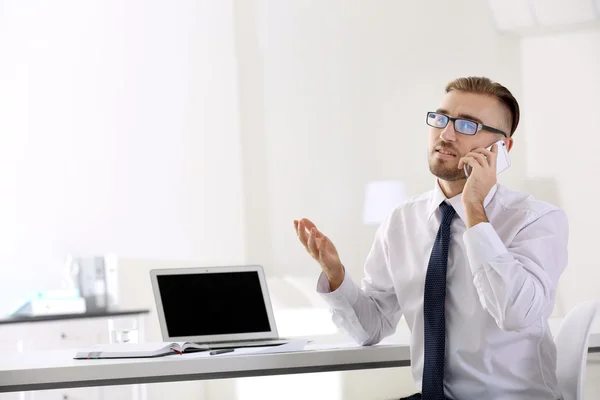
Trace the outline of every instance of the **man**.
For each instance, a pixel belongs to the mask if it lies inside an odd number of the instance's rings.
[[[427,113],[427,123],[430,127],[428,160],[431,173],[437,178],[434,189],[397,207],[379,228],[364,267],[364,276],[360,289],[346,272],[333,243],[308,219],[294,221],[296,232],[308,252],[323,267],[317,288],[330,305],[335,323],[363,345],[375,344],[394,332],[403,315],[411,331],[411,363],[414,380],[421,392],[408,398],[430,400],[446,399],[463,400],[544,400],[561,398],[556,379],[556,350],[547,321],[554,307],[556,288],[567,261],[568,222],[565,213],[558,208],[497,184],[496,171],[497,145],[486,149],[501,138],[510,152],[519,119],[519,104],[507,88],[486,78],[468,77],[449,82],[438,111]]]

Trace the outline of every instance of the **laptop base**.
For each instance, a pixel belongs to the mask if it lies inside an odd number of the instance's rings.
[[[276,346],[288,343],[291,341],[288,339],[258,339],[256,340],[250,340],[238,341],[224,342],[202,343],[197,343],[199,344],[208,345],[211,350],[214,349],[240,348],[250,347],[269,346]]]

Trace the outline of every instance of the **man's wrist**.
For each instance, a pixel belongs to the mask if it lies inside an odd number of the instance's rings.
[[[329,283],[330,289],[332,292],[336,290],[340,287],[343,282],[344,278],[344,270],[342,267],[339,272],[331,273],[326,273],[327,278]]]
[[[484,223],[489,222],[487,216],[485,212],[485,208],[482,202],[470,202],[464,204],[465,211],[466,215],[466,223],[467,229],[472,227],[480,223]]]

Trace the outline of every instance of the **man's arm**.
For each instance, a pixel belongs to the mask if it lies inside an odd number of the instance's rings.
[[[562,210],[556,209],[543,215],[526,226],[517,234],[507,248],[489,222],[481,222],[467,229],[463,237],[476,288],[482,305],[494,318],[501,329],[508,331],[518,331],[551,314],[559,278],[567,264],[568,222],[566,215]]]
[[[332,319],[336,326],[348,333],[358,344],[367,345],[375,344],[394,332],[401,316],[401,312],[388,268],[387,243],[387,234],[389,222],[385,221],[378,230],[373,245],[366,260],[364,270],[365,276],[362,280],[360,288],[353,282],[348,273],[345,273],[341,284],[336,290],[331,291],[326,275],[322,273],[318,281],[317,290],[329,305],[332,312]]]

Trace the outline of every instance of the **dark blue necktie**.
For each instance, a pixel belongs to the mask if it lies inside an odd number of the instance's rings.
[[[442,221],[435,239],[434,245],[431,253],[425,280],[424,299],[424,361],[422,383],[422,400],[445,400],[443,383],[444,375],[445,339],[445,313],[446,279],[447,264],[451,222],[455,214],[455,210],[448,204],[444,202],[440,206]]]

